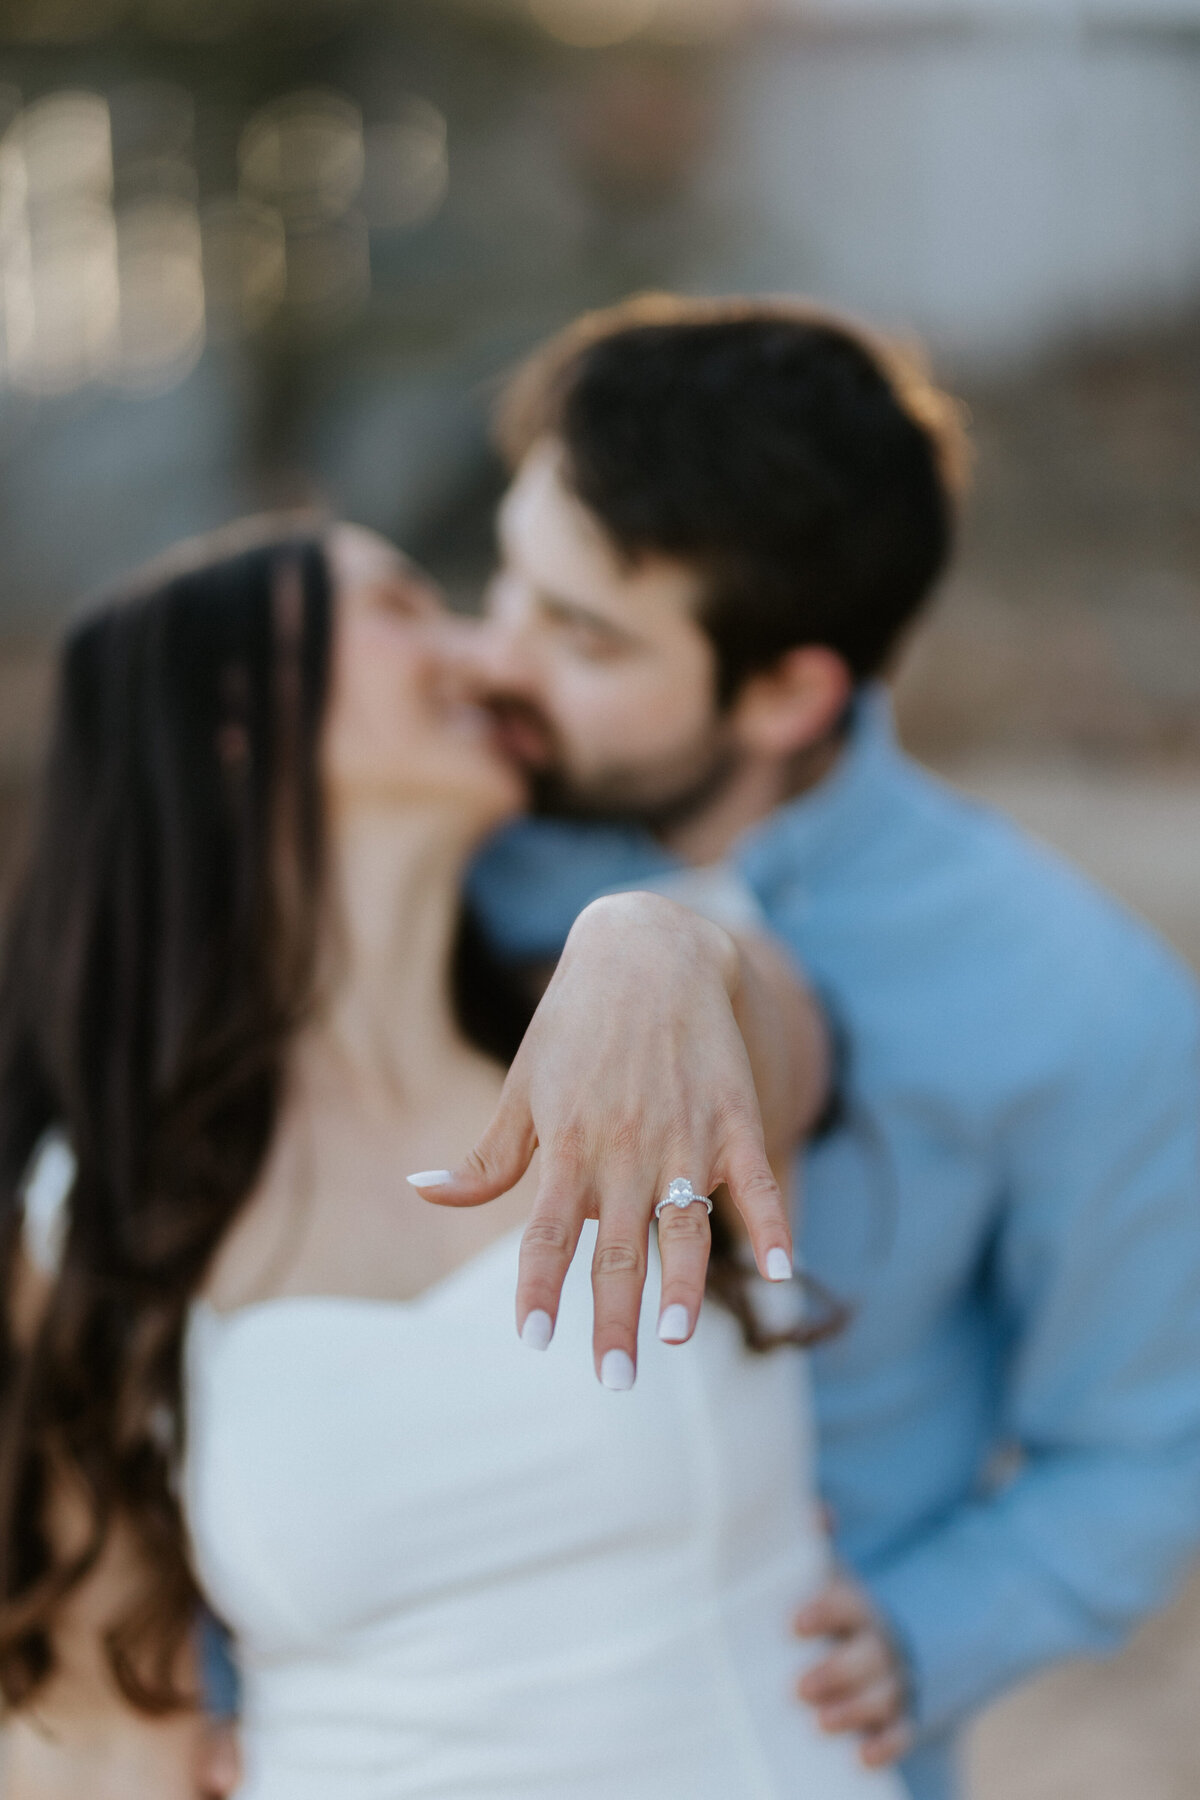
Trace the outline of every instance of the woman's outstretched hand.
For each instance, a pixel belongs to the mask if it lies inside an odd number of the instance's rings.
[[[700,1195],[724,1185],[744,1221],[760,1273],[783,1280],[793,1273],[789,1212],[767,1152],[786,1153],[821,1106],[827,1077],[824,1033],[815,1007],[780,955],[763,943],[748,946],[708,920],[660,894],[630,893],[596,901],[581,914],[510,1071],[496,1115],[472,1153],[453,1171],[426,1171],[410,1180],[427,1199],[444,1205],[476,1206],[511,1190],[541,1148],[538,1192],[521,1248],[516,1324],[524,1342],[545,1349],[553,1333],[562,1286],[586,1218],[599,1220],[593,1269],[595,1370],[605,1386],[620,1389],[633,1385],[650,1222],[672,1179],[686,1178]],[[680,1343],[693,1331],[703,1296],[710,1243],[707,1211],[698,1204],[665,1209],[658,1227],[663,1278],[659,1336]]]

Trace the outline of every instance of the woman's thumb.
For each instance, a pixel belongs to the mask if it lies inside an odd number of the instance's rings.
[[[511,1190],[528,1170],[536,1145],[536,1134],[527,1098],[522,1088],[506,1084],[496,1113],[471,1152],[452,1169],[423,1170],[406,1176],[409,1183],[429,1202],[449,1206],[473,1206],[486,1203]]]

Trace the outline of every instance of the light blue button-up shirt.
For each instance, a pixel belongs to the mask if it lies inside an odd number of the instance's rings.
[[[814,1356],[822,1477],[843,1554],[867,1582],[909,1655],[921,1745],[904,1770],[918,1800],[951,1795],[954,1728],[1002,1688],[1050,1659],[1113,1647],[1132,1623],[1167,1597],[1200,1540],[1200,1016],[1191,976],[1144,926],[999,816],[950,792],[897,749],[882,691],[861,698],[851,741],[832,776],[745,836],[733,856],[772,925],[819,989],[844,1046],[840,1122],[805,1155],[802,1243],[806,1265],[857,1309],[850,1329]],[[649,840],[621,832],[532,821],[496,839],[472,874],[472,899],[497,942],[517,958],[555,955],[577,911],[600,891],[664,872],[671,864]]]

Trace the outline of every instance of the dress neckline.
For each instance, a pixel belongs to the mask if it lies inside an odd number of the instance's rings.
[[[221,1330],[227,1330],[252,1317],[297,1309],[320,1308],[351,1309],[364,1315],[381,1314],[387,1317],[404,1316],[436,1302],[522,1236],[526,1222],[522,1221],[413,1295],[405,1298],[395,1298],[323,1292],[272,1295],[226,1309],[217,1307],[202,1295],[193,1300],[191,1315]]]

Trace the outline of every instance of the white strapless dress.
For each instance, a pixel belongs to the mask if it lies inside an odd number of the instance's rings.
[[[734,1321],[710,1304],[690,1346],[669,1348],[656,1341],[657,1269],[648,1284],[637,1386],[628,1394],[604,1392],[591,1375],[590,1227],[568,1279],[554,1345],[542,1356],[516,1341],[512,1313],[520,1232],[512,1233],[409,1304],[323,1297],[274,1299],[224,1316],[198,1304],[188,1327],[185,1499],[197,1571],[214,1607],[235,1630],[244,1681],[245,1800],[899,1800],[898,1779],[860,1769],[850,1741],[824,1738],[792,1688],[810,1653],[789,1635],[789,1616],[822,1578],[828,1559],[814,1504],[805,1363],[798,1351],[749,1356]]]

